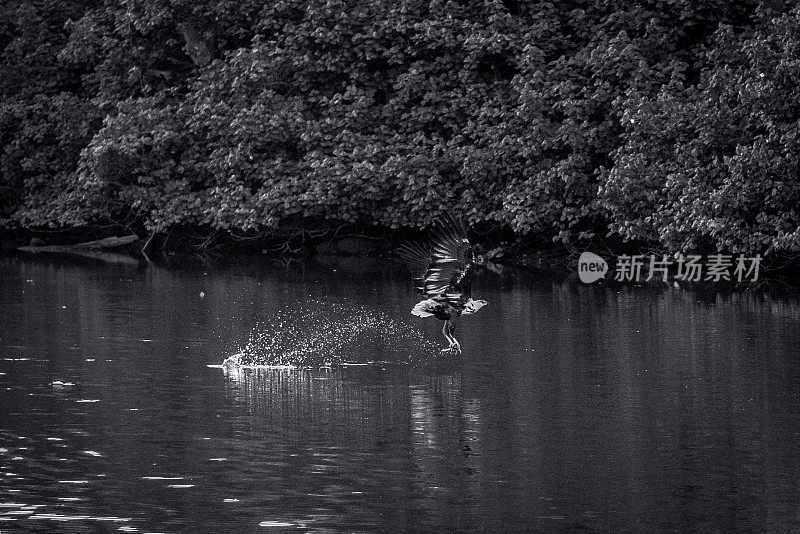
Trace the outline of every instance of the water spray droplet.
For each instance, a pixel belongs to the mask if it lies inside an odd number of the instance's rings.
[[[382,311],[364,306],[316,301],[311,301],[303,305],[284,309],[269,321],[256,325],[239,353],[226,360],[222,365],[231,366],[265,366],[320,367],[343,363],[392,362],[409,363],[417,359],[429,359],[438,353],[437,345],[423,336],[414,326],[391,317]]]

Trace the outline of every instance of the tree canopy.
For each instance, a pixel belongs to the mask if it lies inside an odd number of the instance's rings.
[[[324,219],[393,228],[427,226],[442,211],[453,211],[469,222],[501,225],[519,234],[571,243],[610,235],[677,251],[721,250],[754,253],[800,252],[798,160],[800,137],[800,8],[778,1],[724,0],[568,1],[317,0],[239,1],[138,0],[94,2],[40,0],[13,4],[0,17],[0,226],[28,228],[115,224],[153,234],[188,225],[226,231],[268,232],[288,219]]]

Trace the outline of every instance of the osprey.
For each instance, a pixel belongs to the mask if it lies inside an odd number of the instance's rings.
[[[414,242],[401,245],[395,253],[406,262],[412,272],[415,289],[426,298],[414,306],[411,313],[420,317],[435,317],[445,322],[442,331],[449,344],[448,348],[443,350],[460,351],[460,344],[453,335],[454,327],[453,320],[462,315],[473,314],[488,303],[484,300],[472,300],[471,295],[471,280],[474,275],[474,260],[472,248],[467,238],[465,226],[448,214],[439,217],[434,223],[429,244],[425,244]]]

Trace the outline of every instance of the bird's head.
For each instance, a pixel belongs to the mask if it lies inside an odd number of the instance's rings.
[[[476,300],[470,299],[465,303],[465,307],[462,313],[465,314],[472,314],[478,311],[479,309],[488,304],[488,302],[484,300]]]

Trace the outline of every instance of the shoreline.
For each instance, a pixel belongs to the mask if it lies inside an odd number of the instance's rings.
[[[293,254],[263,247],[275,236],[265,236],[245,242],[226,241],[213,248],[197,249],[187,241],[173,238],[168,247],[152,246],[153,239],[127,239],[132,236],[106,235],[100,241],[119,241],[118,245],[106,248],[86,246],[98,242],[94,239],[89,243],[82,241],[86,236],[99,237],[104,234],[78,229],[44,234],[49,240],[40,239],[42,234],[26,230],[0,233],[0,257],[34,258],[39,257],[65,257],[102,263],[135,265],[149,263],[172,266],[176,261],[182,263],[222,264],[233,263],[256,257],[279,263],[304,262],[330,263],[374,261],[393,261],[392,252],[397,245],[408,239],[419,239],[424,233],[399,232],[391,237],[355,234],[317,238]],[[615,280],[614,259],[624,254],[649,256],[628,246],[616,251],[589,244],[583,249],[572,249],[539,240],[518,239],[512,242],[492,247],[481,242],[476,245],[476,254],[482,258],[483,268],[502,275],[506,271],[544,274],[558,281],[574,280],[577,284],[596,287],[662,287],[674,285],[704,293],[709,289],[722,292],[746,290],[768,286],[783,286],[791,293],[800,287],[800,264],[796,261],[773,269],[768,263],[760,271],[758,280],[738,282],[731,280],[708,281],[703,279],[696,281],[676,280],[672,267],[666,280],[646,280],[646,270],[640,280]],[[582,283],[578,278],[578,258],[583,251],[593,252],[609,262],[609,270],[603,278],[591,283]]]

